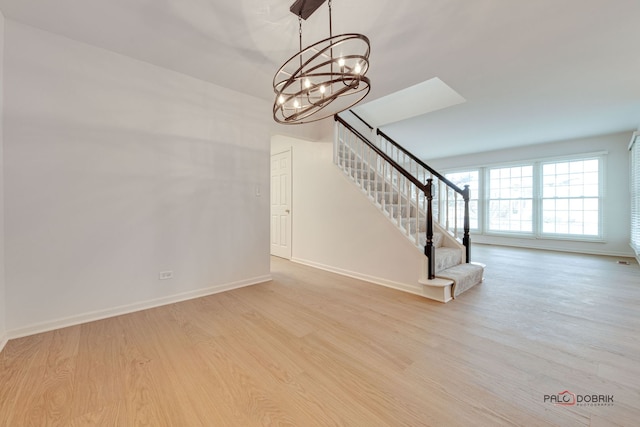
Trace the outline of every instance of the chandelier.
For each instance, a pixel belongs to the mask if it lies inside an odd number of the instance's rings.
[[[276,95],[273,107],[273,117],[276,122],[284,124],[303,124],[330,117],[353,106],[363,99],[370,92],[370,81],[365,75],[369,67],[370,42],[368,38],[361,34],[350,33],[332,36],[331,0],[328,1],[329,15],[329,37],[313,44],[303,49],[302,38],[302,22],[314,13],[325,0],[297,0],[289,9],[299,18],[299,52],[286,61],[275,74],[273,82],[274,91]]]

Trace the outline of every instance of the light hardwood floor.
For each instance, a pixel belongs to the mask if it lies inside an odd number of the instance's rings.
[[[273,281],[216,295],[10,341],[0,356],[0,426],[306,426],[587,426],[637,426],[640,419],[640,269],[636,263],[621,265],[613,258],[476,245],[473,258],[487,264],[484,282],[446,305],[437,302],[277,259],[272,260]],[[554,395],[565,390],[581,395],[614,395],[613,406],[558,406],[544,402],[544,395]]]

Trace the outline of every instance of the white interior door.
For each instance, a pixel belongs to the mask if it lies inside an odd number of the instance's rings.
[[[271,254],[275,256],[291,259],[291,189],[292,161],[291,149],[271,156]]]

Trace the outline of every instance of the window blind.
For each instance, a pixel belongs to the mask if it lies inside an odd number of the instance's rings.
[[[631,246],[635,251],[636,255],[640,255],[640,135],[635,133],[630,145],[631,155],[630,185],[631,189]]]

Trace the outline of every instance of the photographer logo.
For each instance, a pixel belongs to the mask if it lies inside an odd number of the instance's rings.
[[[557,406],[613,406],[614,402],[614,395],[590,394],[577,394],[573,393],[568,390],[565,390],[556,394],[544,395],[543,401]]]

